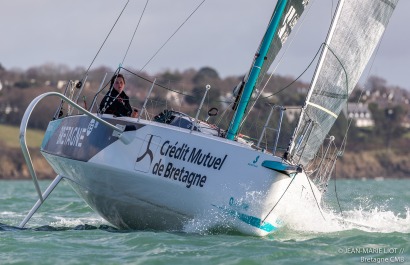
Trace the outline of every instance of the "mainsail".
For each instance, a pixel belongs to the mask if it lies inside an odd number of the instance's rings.
[[[256,87],[258,87],[263,79],[264,75],[266,74],[277,55],[298,21],[310,0],[292,0],[288,1],[284,14],[281,18],[278,30],[273,40],[265,61],[262,67],[261,72],[256,82]]]
[[[268,28],[263,38],[249,72],[238,86],[236,100],[234,107],[236,111],[230,130],[228,132],[228,138],[233,139],[239,129],[239,125],[242,121],[243,115],[249,102],[250,97],[254,89],[258,87],[263,79],[264,76],[268,70],[297,22],[308,4],[309,0],[279,0],[271,18]],[[269,35],[269,28],[274,24],[275,16],[280,16],[277,28],[271,38]],[[283,12],[279,12],[280,6],[285,3]],[[242,96],[243,91],[247,91],[245,97]],[[243,107],[236,108],[243,103]],[[267,47],[263,46],[267,43]]]
[[[328,34],[327,40],[313,78],[309,92],[295,132],[295,136],[289,150],[291,156],[294,162],[305,166],[312,160],[348,99],[378,43],[399,0],[340,0],[332,26]]]

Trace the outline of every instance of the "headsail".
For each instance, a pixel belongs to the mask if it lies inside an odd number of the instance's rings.
[[[237,101],[240,100],[239,105],[243,104],[242,108],[239,108],[235,114],[231,127],[228,133],[228,138],[233,139],[237,132],[251,95],[254,89],[258,87],[269,68],[274,60],[302,14],[309,0],[279,0],[272,16],[267,30],[261,42],[249,73],[245,77],[241,84],[239,84],[238,90]],[[274,35],[269,36],[271,27],[274,22],[277,22],[277,29],[274,29]],[[242,91],[248,91],[243,95],[250,95],[248,96],[242,97]],[[234,109],[237,107],[237,102],[235,102]],[[283,11],[281,7],[285,3]],[[278,18],[278,22],[274,20]],[[263,46],[267,44],[267,47]]]
[[[398,0],[340,0],[337,11],[318,65],[297,127],[295,132],[295,136],[289,151],[294,162],[299,163],[305,166],[312,160],[347,101],[349,96],[356,85],[364,69],[379,41],[397,4]]]

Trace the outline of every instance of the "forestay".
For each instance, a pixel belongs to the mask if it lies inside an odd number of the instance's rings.
[[[306,101],[295,132],[295,136],[289,150],[294,162],[306,166],[314,157],[336,119],[345,105],[349,96],[356,85],[365,67],[377,45],[387,25],[393,11],[397,4],[398,0],[340,0],[333,23],[327,38],[326,44],[322,51],[321,58],[316,69]]]

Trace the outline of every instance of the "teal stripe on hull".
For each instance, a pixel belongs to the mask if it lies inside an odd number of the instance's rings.
[[[214,205],[212,206],[214,206],[226,213],[242,221],[247,224],[260,229],[267,232],[272,232],[278,229],[277,228],[277,227],[267,222],[261,222],[263,221],[259,218],[252,216],[244,214],[234,210],[228,209]]]

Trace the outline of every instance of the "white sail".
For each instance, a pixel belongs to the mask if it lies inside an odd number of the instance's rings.
[[[398,0],[345,0],[340,2],[330,31],[312,82],[310,90],[305,103],[305,107],[301,115],[294,139],[289,152],[294,162],[299,163],[305,166],[312,160],[341,111],[349,96],[355,87],[365,67],[377,45],[386,27]]]

